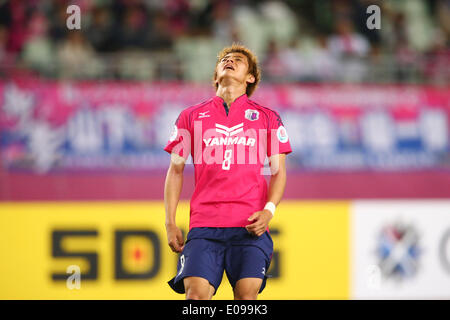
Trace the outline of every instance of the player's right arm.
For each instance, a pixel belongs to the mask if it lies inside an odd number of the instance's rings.
[[[182,251],[184,247],[184,242],[182,232],[176,225],[176,212],[182,188],[183,180],[183,173],[186,160],[190,154],[191,142],[191,134],[189,122],[189,114],[185,109],[179,115],[174,125],[168,142],[164,150],[172,155],[169,168],[166,177],[164,189],[164,198],[166,217],[165,225],[167,234],[168,244],[173,251],[178,253]]]
[[[165,223],[168,242],[169,247],[175,252],[180,253],[184,247],[184,242],[182,232],[176,225],[176,211],[182,189],[183,179],[183,174],[185,163],[185,159],[177,154],[172,152],[170,165],[166,177],[164,191],[164,198],[166,217]]]

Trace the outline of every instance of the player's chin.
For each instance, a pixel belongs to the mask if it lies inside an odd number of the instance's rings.
[[[234,81],[241,82],[244,80],[244,77],[242,76],[234,70],[227,69],[221,72],[218,77],[219,81],[219,83],[224,80],[226,81],[230,81],[230,80]]]

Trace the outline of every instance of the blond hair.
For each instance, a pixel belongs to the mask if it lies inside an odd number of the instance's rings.
[[[217,56],[217,59],[214,73],[212,82],[217,92],[218,87],[218,83],[216,82],[217,78],[217,66],[220,62],[227,54],[234,53],[241,53],[247,57],[248,65],[248,74],[253,75],[255,79],[254,83],[247,83],[246,92],[247,96],[250,97],[256,89],[261,78],[261,72],[258,64],[258,60],[257,56],[246,47],[242,45],[234,42],[231,46],[223,48]]]

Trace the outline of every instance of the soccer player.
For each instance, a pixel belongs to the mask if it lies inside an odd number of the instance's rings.
[[[264,288],[273,251],[273,243],[267,228],[283,195],[286,182],[285,155],[291,152],[288,136],[278,113],[249,99],[259,83],[260,72],[256,56],[243,45],[234,44],[219,53],[213,78],[216,96],[207,101],[183,110],[177,119],[165,150],[171,154],[171,161],[166,177],[164,195],[168,244],[174,252],[181,253],[177,267],[177,275],[168,283],[177,293],[186,293],[186,299],[211,299],[220,285],[224,270],[233,289],[235,299],[255,299]],[[182,187],[184,165],[190,153],[192,157],[195,171],[195,189],[191,199],[189,232],[185,244],[181,231],[176,225],[176,210]],[[270,166],[270,178],[269,189],[264,176],[264,159],[268,159]]]

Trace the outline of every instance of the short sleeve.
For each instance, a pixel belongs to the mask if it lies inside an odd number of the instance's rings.
[[[182,111],[175,122],[172,128],[169,139],[166,146],[164,150],[169,153],[175,153],[184,158],[187,159],[191,151],[191,135],[188,115],[186,111]]]
[[[283,153],[288,154],[292,152],[292,151],[287,131],[282,122],[280,115],[277,112],[273,111],[269,113],[269,123],[267,145],[267,156],[270,157],[270,156]]]

